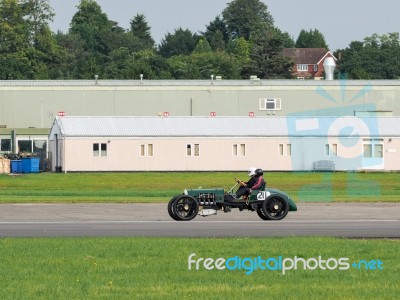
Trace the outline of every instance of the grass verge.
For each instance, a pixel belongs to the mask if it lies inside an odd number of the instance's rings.
[[[166,202],[175,195],[182,193],[184,188],[222,188],[229,190],[234,184],[234,177],[246,178],[247,174],[239,172],[137,172],[133,173],[55,173],[27,174],[19,176],[0,175],[0,203],[21,202]],[[343,172],[329,173],[299,172],[275,172],[265,174],[268,186],[280,189],[288,193],[296,202],[360,202],[400,202],[400,173],[347,173]]]
[[[400,265],[398,258],[399,240],[355,240],[332,238],[290,238],[229,238],[225,239],[175,238],[47,238],[19,239],[8,238],[0,240],[0,270],[2,286],[0,293],[1,299],[174,299],[185,298],[208,299],[263,299],[267,298],[290,299],[396,299],[400,291],[398,283],[398,272]],[[322,259],[335,258],[349,258],[350,263],[366,260],[381,260],[383,270],[371,270],[362,265],[360,269],[350,266],[349,270],[323,270],[318,268],[314,270],[288,270],[284,276],[281,271],[257,270],[247,276],[245,270],[193,270],[188,270],[188,256],[192,253],[196,253],[196,257],[210,258],[249,257],[254,258],[260,256],[264,258],[281,256],[285,258],[301,257],[305,259],[322,257]]]

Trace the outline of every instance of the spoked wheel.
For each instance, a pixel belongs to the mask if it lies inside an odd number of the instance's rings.
[[[262,213],[266,220],[280,220],[286,217],[287,213],[288,213],[289,209],[288,203],[281,197],[276,195],[271,195],[265,199],[262,206]]]
[[[198,215],[199,207],[198,202],[192,197],[186,195],[182,195],[178,197],[174,197],[170,202],[171,206],[171,211],[170,216],[174,219],[178,221],[187,221],[191,220],[196,217],[197,213]]]
[[[270,220],[269,218],[264,215],[263,210],[262,208],[258,208],[256,211],[258,216],[263,220]]]

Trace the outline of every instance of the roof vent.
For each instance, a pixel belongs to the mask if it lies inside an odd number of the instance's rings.
[[[328,57],[324,60],[323,67],[324,65],[325,75],[325,79],[328,80],[333,80],[334,76],[334,71],[336,67],[336,64],[333,57]]]

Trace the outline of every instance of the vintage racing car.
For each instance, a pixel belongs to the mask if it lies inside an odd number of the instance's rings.
[[[293,200],[285,193],[276,189],[261,187],[261,189],[252,191],[251,195],[246,199],[236,199],[233,190],[236,185],[226,192],[222,188],[206,189],[185,189],[183,193],[172,198],[168,204],[168,212],[172,219],[179,221],[189,221],[199,215],[203,216],[216,215],[218,211],[230,212],[232,208],[238,208],[241,212],[245,209],[252,211],[256,211],[259,217],[263,220],[280,220],[286,217],[289,211],[297,211],[297,207]]]

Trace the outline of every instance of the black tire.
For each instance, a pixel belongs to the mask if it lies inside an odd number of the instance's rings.
[[[278,195],[271,195],[265,199],[262,205],[262,210],[263,216],[269,220],[280,220],[286,217],[287,213],[288,215],[289,207],[287,201],[280,196]]]
[[[262,208],[258,208],[256,211],[258,216],[263,220],[270,220],[269,218],[264,215]]]
[[[189,221],[196,217],[198,213],[199,209],[199,205],[196,199],[190,196],[185,195],[181,195],[181,196],[174,198],[176,199],[171,200],[171,210],[174,217],[172,218],[178,221]]]
[[[176,216],[173,210],[173,203],[176,199],[180,197],[182,195],[179,195],[174,197],[169,201],[168,206],[168,212],[171,218],[175,220],[179,220]]]

